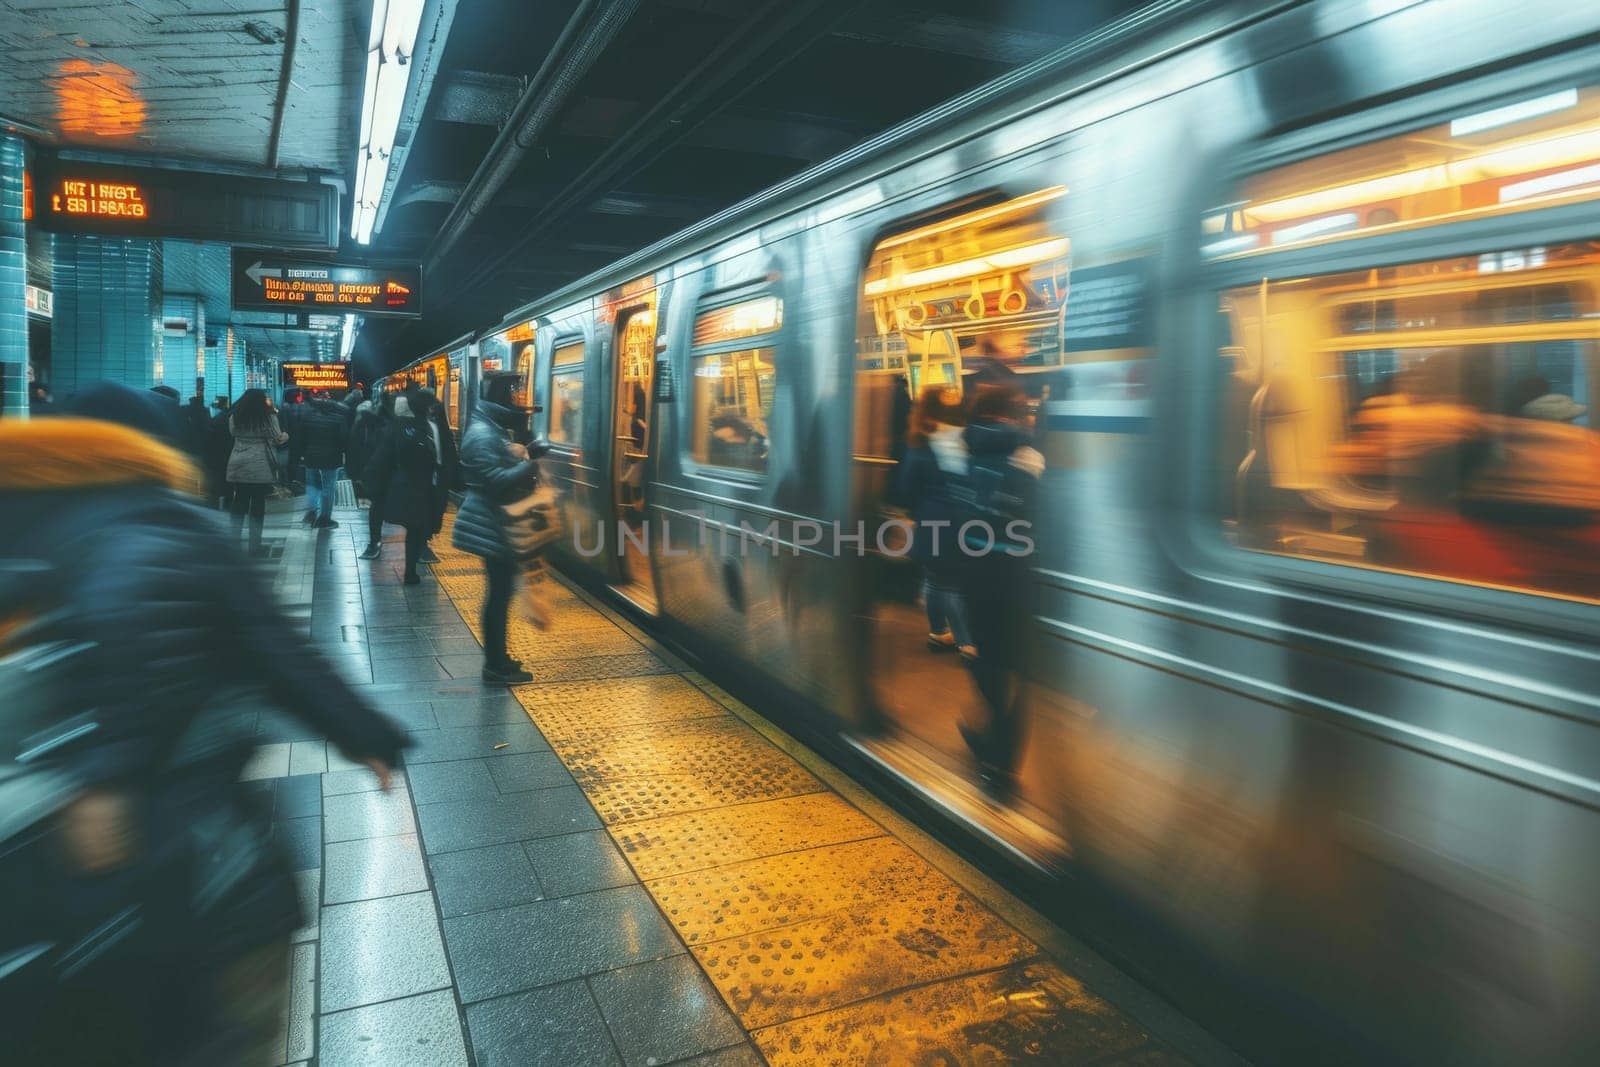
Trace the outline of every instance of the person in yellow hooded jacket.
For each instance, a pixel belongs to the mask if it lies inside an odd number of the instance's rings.
[[[0,989],[10,1056],[36,1063],[265,1063],[282,1016],[289,934],[301,924],[290,870],[237,778],[254,749],[255,709],[228,695],[238,689],[256,689],[373,769],[385,786],[407,736],[362,700],[290,624],[220,517],[198,506],[199,472],[163,437],[171,423],[147,395],[108,383],[81,392],[65,417],[0,421],[0,700],[0,892],[8,904],[0,916]],[[48,679],[51,683],[30,703],[15,694]]]

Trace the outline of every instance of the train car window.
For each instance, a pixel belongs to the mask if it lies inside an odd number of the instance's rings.
[[[775,296],[764,296],[704,311],[696,318],[693,332],[690,452],[695,461],[709,465],[761,473],[767,470],[770,420],[772,414],[776,381],[775,338],[783,320],[782,300]]]
[[[880,460],[898,458],[911,396],[932,385],[960,388],[975,377],[1053,370],[1063,363],[1062,311],[1067,292],[1070,246],[1051,210],[1067,190],[1057,185],[887,237],[875,246],[866,270],[858,318],[856,456]]]
[[[1525,211],[1556,204],[1600,198],[1600,87],[1562,89],[1514,100],[1401,135],[1312,158],[1259,174],[1245,181],[1238,201],[1206,216],[1204,252],[1210,259],[1235,258],[1291,247],[1468,218]]]
[[[581,340],[559,345],[553,351],[550,386],[549,423],[548,435],[551,442],[577,447],[581,444],[584,379],[584,346]]]
[[[449,428],[454,431],[460,431],[460,409],[462,398],[461,388],[462,366],[453,358],[449,366],[448,384],[445,392],[441,398],[444,404]]]
[[[1222,371],[1227,383],[1221,446],[1228,479],[1228,527],[1244,548],[1552,595],[1600,601],[1600,438],[1592,412],[1600,393],[1600,240],[1306,277],[1270,279],[1222,294],[1230,342]]]

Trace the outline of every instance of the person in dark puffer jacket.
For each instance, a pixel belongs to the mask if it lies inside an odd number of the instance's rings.
[[[154,399],[122,386],[100,384],[78,395],[71,418],[0,422],[0,569],[43,577],[0,605],[0,657],[54,645],[67,655],[32,746],[36,757],[11,768],[46,770],[64,786],[52,811],[35,812],[61,859],[28,868],[30,894],[8,892],[5,923],[28,922],[31,938],[54,944],[30,1011],[6,1005],[7,1056],[19,1063],[261,1063],[281,1026],[290,933],[302,924],[293,880],[256,795],[237,782],[256,745],[256,707],[242,703],[237,688],[253,688],[375,771],[383,788],[407,736],[366,704],[279,610],[264,577],[255,572],[219,517],[195,505],[199,473],[162,437],[165,416]]]
[[[298,423],[296,436],[291,443],[290,465],[304,464],[306,478],[307,506],[304,522],[322,528],[336,528],[338,524],[332,518],[332,509],[336,498],[339,470],[344,464],[349,439],[346,408],[320,395],[310,400]]]
[[[457,514],[451,542],[456,549],[482,557],[488,586],[480,618],[485,652],[483,679],[486,684],[511,685],[529,682],[533,677],[508,655],[506,645],[507,615],[516,575],[517,559],[507,540],[504,505],[526,497],[538,487],[537,458],[548,451],[548,445],[538,444],[531,450],[513,442],[513,431],[527,426],[528,413],[480,399],[461,442],[460,463],[466,486],[466,496]]]

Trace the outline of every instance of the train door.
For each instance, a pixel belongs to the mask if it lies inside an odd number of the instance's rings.
[[[656,350],[656,317],[653,293],[647,303],[618,312],[614,344],[616,384],[614,407],[612,481],[614,530],[618,563],[618,591],[652,614],[658,603],[650,560],[645,490],[650,473],[651,422]]]
[[[881,239],[871,253],[860,294],[853,459],[855,516],[877,530],[856,587],[866,686],[876,732],[859,743],[864,751],[1030,857],[1058,853],[1033,802],[1042,789],[1035,767],[1006,756],[1022,777],[1016,803],[1000,807],[987,803],[979,787],[977,753],[995,750],[1000,729],[976,683],[986,640],[1000,641],[1000,632],[978,633],[966,594],[980,573],[956,536],[970,488],[964,429],[967,409],[980,388],[1026,393],[1044,380],[1033,374],[1061,364],[1060,310],[1066,283],[1068,243],[1056,218],[1065,189],[1057,187],[961,212]],[[991,776],[983,781],[997,792],[1010,785]]]

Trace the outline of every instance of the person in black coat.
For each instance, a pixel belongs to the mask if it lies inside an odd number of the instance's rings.
[[[439,468],[433,503],[433,521],[428,535],[430,539],[442,529],[444,515],[448,506],[450,493],[460,482],[460,464],[455,438],[448,424],[444,407],[437,399],[432,390],[423,387],[409,398],[415,412],[422,412],[434,436]],[[420,558],[422,562],[432,564],[440,561],[430,545],[424,544]]]
[[[386,520],[406,528],[404,584],[419,584],[417,565],[433,525],[433,512],[439,465],[436,441],[427,423],[413,413],[408,398],[402,395],[394,400],[394,418],[363,471],[363,478],[375,493],[374,506],[378,524]],[[376,558],[378,545],[375,538],[361,558]]]
[[[307,504],[305,522],[321,528],[336,528],[338,524],[331,517],[336,496],[339,471],[344,464],[349,439],[344,407],[324,397],[312,397],[297,426],[297,435],[291,442],[290,464],[303,463],[306,472]]]
[[[197,395],[191,397],[181,412],[185,421],[184,448],[197,462],[203,463],[206,457],[209,439],[210,419],[203,399]]]
[[[225,474],[234,443],[230,427],[231,412],[228,398],[219,395],[214,401],[208,430],[204,470],[206,481],[206,497],[208,505],[220,503],[221,510],[230,511],[232,491]]]
[[[968,453],[969,515],[954,526],[963,536],[965,588],[969,623],[977,654],[970,667],[986,711],[986,720],[979,726],[961,725],[961,734],[978,761],[982,783],[992,793],[1003,798],[1013,794],[1024,729],[1021,674],[1030,610],[1029,558],[1034,548],[1031,527],[1044,459],[1032,446],[1027,424],[1028,399],[1020,388],[1009,383],[980,386],[971,404],[964,439]]]
[[[524,447],[513,440],[516,432],[528,426],[528,412],[480,399],[461,443],[461,463],[467,491],[451,535],[454,548],[480,557],[484,561],[487,589],[480,618],[485,656],[482,678],[487,684],[512,685],[530,682],[533,676],[508,654],[506,640],[508,610],[519,563],[506,533],[509,519],[504,506],[529,496],[538,486],[538,457],[549,449],[545,444]]]
[[[36,658],[39,670],[6,674],[4,684],[50,679],[27,704],[34,759],[6,765],[8,787],[26,778],[43,787],[25,811],[28,829],[0,845],[7,923],[52,947],[37,959],[39,1000],[7,1004],[7,1059],[20,1063],[257,1063],[278,1032],[290,933],[302,924],[292,877],[265,812],[237,780],[256,746],[256,708],[227,696],[234,687],[256,690],[376,772],[384,788],[407,736],[379,714],[305,641],[304,626],[288,620],[221,520],[194,506],[197,469],[165,436],[163,401],[107,383],[81,392],[67,417],[29,422],[0,419],[0,453],[29,456],[29,463],[0,465],[0,572],[37,579],[6,591],[7,624],[0,655]],[[8,995],[24,987],[13,969],[5,977]],[[21,809],[0,804],[13,830]],[[19,893],[13,874],[20,870],[29,889]],[[7,717],[25,705],[6,699]]]

